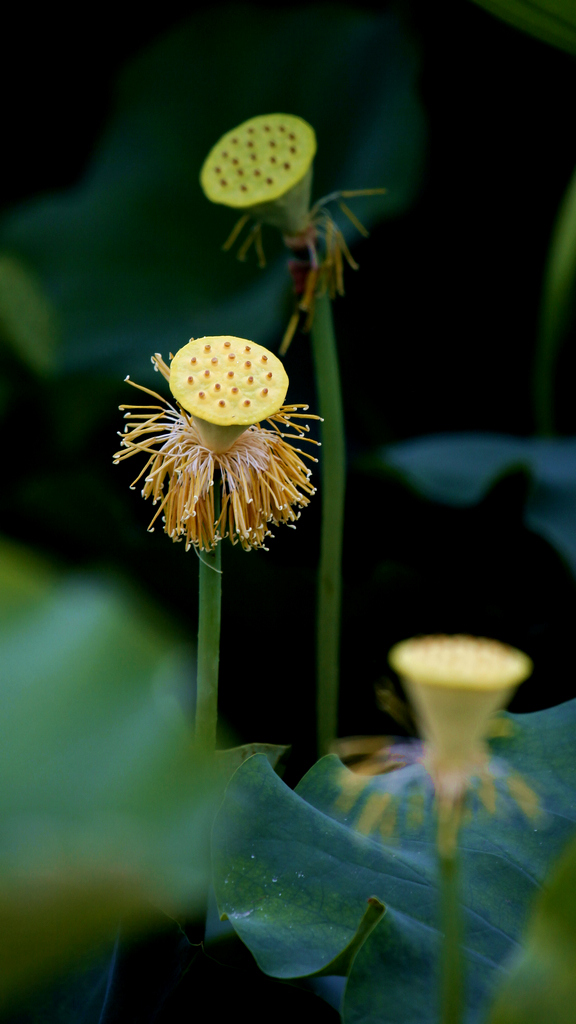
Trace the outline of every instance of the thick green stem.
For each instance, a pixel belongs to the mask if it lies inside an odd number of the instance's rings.
[[[533,389],[536,432],[547,437],[553,435],[555,428],[554,403],[555,377],[558,357],[562,343],[569,327],[573,306],[574,286],[576,278],[576,174],[575,170],[560,206],[552,234],[545,271],[541,303],[539,329],[535,356]]]
[[[311,333],[320,414],[323,418],[321,459],[322,471],[322,523],[317,608],[317,726],[318,748],[320,755],[325,754],[337,734],[338,719],[339,668],[342,545],[346,473],[344,424],[338,359],[330,299],[325,295],[317,299]]]
[[[202,551],[199,555],[199,608],[197,664],[197,692],[195,730],[197,742],[206,750],[211,752],[215,750],[218,709],[218,682],[221,604],[221,543],[218,543],[213,551]],[[220,511],[220,480],[214,479],[214,515],[216,520]]]
[[[463,1009],[463,966],[462,943],[462,920],[459,887],[459,856],[457,847],[451,855],[440,854],[440,888],[441,924],[443,935],[443,942],[441,968],[441,1024],[461,1024]]]

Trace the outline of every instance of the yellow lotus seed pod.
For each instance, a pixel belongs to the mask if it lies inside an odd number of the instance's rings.
[[[466,787],[469,777],[477,771],[483,772],[487,757],[484,744],[491,714],[508,703],[516,687],[531,674],[533,666],[529,657],[520,651],[494,640],[459,635],[453,636],[425,636],[404,641],[394,646],[389,654],[389,663],[399,675],[413,705],[420,728],[429,748],[426,762],[433,777],[439,797],[448,801],[457,801]]]
[[[213,202],[226,205],[249,214],[259,221],[277,227],[286,234],[297,234],[305,229],[308,219],[313,160],[316,152],[316,137],[313,128],[301,118],[287,114],[269,114],[251,118],[222,136],[210,152],[201,169],[200,182],[205,195]]]
[[[249,340],[228,336],[219,336],[194,339],[178,351],[171,362],[169,383],[172,393],[182,407],[192,414],[206,444],[214,451],[225,451],[246,428],[276,413],[284,403],[289,381],[283,365],[277,357],[265,348]]]
[[[428,686],[441,686],[461,689],[494,690],[516,686],[530,675],[533,667],[530,659],[523,652],[494,640],[461,635],[447,636],[440,635],[413,638],[397,644],[390,650],[389,662],[399,675]]]

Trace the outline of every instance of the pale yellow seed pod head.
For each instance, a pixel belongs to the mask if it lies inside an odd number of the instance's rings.
[[[448,800],[457,800],[463,791],[469,777],[484,766],[486,759],[484,740],[487,733],[490,716],[508,703],[516,687],[532,673],[532,661],[522,652],[497,641],[469,636],[440,636],[415,637],[395,645],[389,653],[389,663],[400,677],[413,705],[420,728],[428,745],[428,764],[437,786]]]
[[[201,186],[208,199],[249,214],[259,221],[277,227],[286,235],[298,234],[306,228],[309,208],[313,161],[317,148],[315,132],[307,122],[295,115],[283,114],[269,114],[251,118],[225,134],[211,150],[202,167],[200,177]]]
[[[215,453],[227,451],[247,427],[271,416],[282,407],[288,388],[288,378],[282,362],[267,349],[251,341],[230,336],[218,336],[193,339],[176,353],[171,362],[169,384],[172,393],[182,407],[193,416],[204,443]]]

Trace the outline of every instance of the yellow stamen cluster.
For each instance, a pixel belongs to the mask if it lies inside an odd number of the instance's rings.
[[[292,527],[316,490],[310,481],[311,472],[299,456],[311,457],[283,439],[311,440],[303,436],[310,428],[295,421],[312,417],[299,412],[309,407],[300,405],[285,406],[267,419],[273,429],[264,429],[257,423],[242,428],[242,434],[222,451],[208,447],[201,431],[203,421],[197,420],[181,407],[176,407],[154,392],[134,384],[138,388],[156,399],[159,404],[121,407],[130,421],[122,435],[122,449],[114,456],[115,464],[138,453],[148,454],[148,460],[132,487],[144,476],[143,497],[152,499],[159,507],[148,528],[152,530],[159,516],[163,515],[164,531],[175,541],[185,540],[186,550],[193,546],[201,550],[211,550],[224,536],[248,550],[265,546],[270,524],[286,523]],[[171,380],[170,369],[158,354],[151,361],[167,380]],[[219,474],[221,481],[221,511],[216,515],[214,489]],[[230,427],[214,425],[215,431],[227,431]]]

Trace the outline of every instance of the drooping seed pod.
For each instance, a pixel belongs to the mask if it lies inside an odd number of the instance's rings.
[[[235,209],[242,214],[223,246],[226,251],[232,247],[249,221],[255,222],[237,251],[238,258],[244,261],[251,246],[255,247],[260,267],[266,266],[261,230],[263,224],[279,229],[293,258],[288,262],[297,300],[280,348],[281,356],[285,353],[304,313],[303,328],[307,332],[312,324],[316,297],[327,291],[331,298],[344,294],[344,259],[354,270],[359,268],[350,253],[342,232],[327,209],[328,204],[338,199],[341,211],[361,234],[368,235],[367,231],[342,199],[386,193],[386,188],[334,191],[311,205],[310,201],[314,158],[317,146],[314,129],[303,119],[294,115],[274,113],[249,119],[222,136],[212,148],[201,169],[200,178],[201,187],[209,200]]]
[[[225,134],[213,147],[203,165],[200,176],[201,185],[207,197],[213,202],[223,204],[241,211],[258,222],[278,228],[283,234],[292,235],[302,232],[307,228],[312,176],[312,166],[317,147],[315,132],[307,122],[297,116],[285,114],[271,114],[251,118]]]

